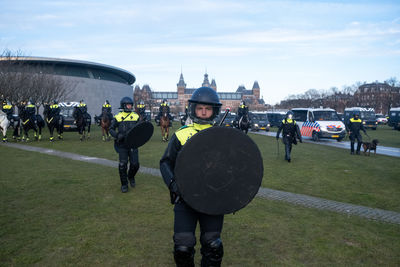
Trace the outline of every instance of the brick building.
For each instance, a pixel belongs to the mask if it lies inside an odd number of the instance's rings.
[[[148,85],[144,85],[141,90],[139,86],[135,86],[134,95],[135,102],[142,100],[144,100],[146,105],[154,112],[158,111],[159,104],[165,99],[170,103],[171,112],[175,113],[184,112],[190,98],[193,93],[198,88],[187,88],[183,75],[181,72],[177,87],[177,91],[165,92],[155,92],[151,91]],[[260,88],[258,83],[256,80],[253,85],[252,89],[248,90],[242,85],[234,92],[217,92],[221,102],[223,104],[221,110],[223,110],[227,107],[231,108],[232,112],[236,111],[241,101],[242,100],[246,101],[246,104],[253,108],[260,108],[264,106],[264,100],[260,98]],[[203,83],[200,85],[210,87],[217,91],[217,87],[215,79],[212,79],[210,84],[207,72],[205,73]]]
[[[370,108],[374,108],[376,113],[388,114],[389,109],[392,107],[396,107],[400,106],[400,87],[392,86],[386,83],[373,82],[375,83],[364,84],[360,86],[354,95],[354,105],[356,106]]]

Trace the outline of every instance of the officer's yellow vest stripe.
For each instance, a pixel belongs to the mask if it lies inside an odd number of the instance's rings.
[[[187,139],[188,140],[194,135],[200,131],[209,128],[213,126],[209,124],[203,124],[205,125],[193,123],[195,124],[186,125],[188,126],[186,127],[184,127],[179,130],[176,132],[175,133],[176,136],[180,142],[182,146],[186,143]]]
[[[115,114],[115,118],[118,122],[125,121],[137,121],[139,119],[139,115],[134,112],[121,112],[116,115]]]
[[[286,119],[282,120],[283,125],[284,124],[289,123],[296,123],[296,121],[291,119]]]
[[[358,119],[350,118],[350,122],[353,122],[351,123],[356,122],[360,122],[361,124],[362,120],[360,119]]]
[[[10,105],[5,105],[4,104],[3,109],[10,109],[13,107]]]

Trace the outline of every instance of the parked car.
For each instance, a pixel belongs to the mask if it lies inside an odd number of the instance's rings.
[[[270,124],[270,127],[274,127],[273,126],[279,127],[282,122],[282,120],[286,117],[286,113],[281,111],[271,111],[267,113],[268,120]]]
[[[346,125],[348,122],[353,116],[356,111],[360,113],[360,118],[363,122],[363,126],[367,129],[372,128],[370,129],[376,130],[377,128],[377,123],[375,115],[375,112],[373,108],[371,108],[351,107],[353,108],[345,108],[344,113],[344,121]]]
[[[346,135],[345,125],[344,124],[337,115],[336,111],[333,109],[325,109],[297,108],[292,109],[294,114],[294,118],[296,122],[299,127],[302,136],[311,137],[315,142],[322,138],[335,139],[340,142]]]
[[[233,127],[234,127],[234,121],[236,117],[236,114],[234,113],[229,113],[225,119],[222,125],[220,126]],[[216,124],[219,124],[225,113],[221,113],[217,118],[216,120]]]
[[[400,107],[395,107],[397,108],[391,108],[389,112],[389,116],[388,125],[391,127],[393,127],[393,129],[398,130],[400,131]]]
[[[249,115],[250,115],[251,123],[251,130],[253,131],[257,131],[262,130],[269,131],[270,129],[270,124],[268,118],[267,113],[255,112],[250,112]]]
[[[388,120],[383,114],[376,114],[376,120],[378,124],[387,124]]]
[[[79,105],[79,102],[61,102],[60,104],[59,102],[60,111],[60,115],[62,115],[64,120],[64,130],[73,130],[77,129],[73,115],[74,108]]]

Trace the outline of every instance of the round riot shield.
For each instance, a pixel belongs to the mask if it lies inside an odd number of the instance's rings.
[[[145,121],[139,123],[128,132],[125,138],[125,143],[128,147],[133,148],[137,148],[143,145],[152,137],[154,129],[152,123]]]
[[[211,127],[198,133],[188,140],[179,153],[176,162],[174,172],[177,185],[182,197],[186,203],[194,209],[200,212],[212,215],[228,214],[239,210],[247,205],[256,195],[260,187],[263,175],[263,163],[260,151],[252,139],[240,131],[236,129],[224,127]]]

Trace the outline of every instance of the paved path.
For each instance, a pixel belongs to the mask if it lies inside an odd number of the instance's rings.
[[[306,137],[302,137],[304,142],[317,144],[330,146],[345,149],[350,150],[350,143],[349,141],[345,141],[337,142],[336,140],[328,139],[321,139],[317,142],[311,140],[311,138]],[[400,157],[400,148],[391,147],[387,147],[378,145],[376,154],[377,153],[378,154],[396,157]],[[270,132],[260,131],[258,132],[251,132],[251,133],[270,136],[276,137],[276,132]]]
[[[396,212],[356,205],[341,202],[333,201],[315,197],[276,190],[261,187],[257,195],[259,197],[291,203],[297,205],[324,210],[328,210],[349,215],[355,215],[366,218],[396,224],[400,224],[400,213]],[[117,168],[119,162],[106,159],[94,157],[90,157],[72,153],[59,151],[50,149],[13,143],[1,143],[5,146],[29,151],[33,151],[45,154],[81,161]],[[161,174],[159,170],[154,168],[149,168],[141,166],[139,172],[161,177]]]

